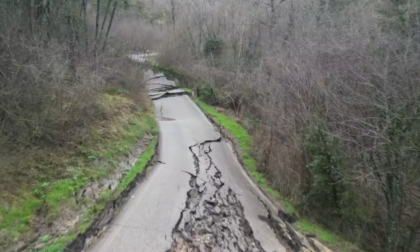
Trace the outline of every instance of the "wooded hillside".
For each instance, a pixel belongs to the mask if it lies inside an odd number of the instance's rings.
[[[418,251],[420,247],[418,236],[420,223],[419,178],[420,123],[419,106],[420,1],[411,0],[252,0],[242,1],[213,0],[181,1],[161,0],[148,3],[166,10],[163,24],[153,24],[156,33],[166,36],[159,47],[147,45],[160,51],[160,64],[173,67],[171,71],[186,74],[180,83],[192,87],[200,86],[200,98],[214,105],[232,109],[255,138],[254,152],[260,163],[259,167],[282,194],[298,205],[301,211],[367,249],[373,251]]]
[[[139,92],[140,85],[130,85],[141,78],[136,69],[120,56],[132,51],[156,50],[159,54],[158,62],[180,80],[181,85],[200,90],[200,98],[213,105],[229,109],[254,137],[253,153],[258,160],[260,169],[280,193],[298,206],[299,211],[369,251],[419,251],[420,203],[420,48],[420,2],[416,0],[156,0],[133,1],[106,0],[3,0],[0,4],[0,155],[6,156],[35,149],[62,147],[77,148],[95,138],[92,130],[96,123],[111,116],[103,105],[103,94],[120,94],[130,96]],[[21,169],[4,157],[6,165],[0,168],[0,199],[9,207],[17,196],[13,194],[23,184],[33,189],[31,179],[41,181],[43,173],[56,178],[56,173],[44,172],[44,165],[33,169]],[[24,232],[20,229],[12,234],[2,231],[0,237],[7,244]],[[23,225],[34,225],[34,219],[29,219]]]
[[[131,27],[137,27],[138,15],[127,6],[127,1],[104,0],[100,1],[77,0],[1,0],[0,5],[0,251],[10,251],[19,250],[38,239],[45,244],[52,239],[50,232],[58,236],[64,233],[73,235],[78,212],[86,212],[88,206],[98,202],[78,199],[79,191],[113,172],[120,158],[127,155],[146,133],[151,133],[155,126],[150,101],[144,93],[143,75],[138,65],[131,62],[127,56],[141,44]],[[84,225],[91,220],[84,218]]]

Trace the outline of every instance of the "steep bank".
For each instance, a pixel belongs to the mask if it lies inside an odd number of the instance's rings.
[[[101,96],[101,104],[107,112],[102,119],[95,122],[95,127],[91,130],[92,139],[82,144],[62,147],[50,148],[25,149],[21,152],[13,152],[7,157],[2,155],[1,162],[6,167],[15,167],[16,170],[29,169],[31,173],[25,173],[18,176],[14,173],[6,175],[2,179],[7,181],[10,189],[2,191],[0,205],[1,250],[10,251],[41,251],[61,251],[77,234],[86,231],[97,215],[104,208],[106,203],[119,195],[136,175],[131,172],[132,166],[136,174],[142,171],[153,154],[157,135],[157,129],[152,108],[145,96],[140,104],[129,95],[117,92],[109,92]],[[141,158],[136,162],[138,158],[146,155],[146,161]]]

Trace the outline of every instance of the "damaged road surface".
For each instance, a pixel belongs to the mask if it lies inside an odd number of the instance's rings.
[[[169,251],[215,251],[212,249],[218,249],[218,251],[264,251],[259,241],[254,237],[252,229],[246,219],[243,208],[235,193],[224,181],[223,175],[216,164],[212,161],[212,146],[216,149],[218,144],[211,144],[220,142],[220,138],[213,141],[206,141],[190,147],[193,156],[196,169],[196,174],[190,174],[190,183],[191,189],[188,191],[186,205],[173,231],[173,237],[174,241]]]
[[[174,82],[163,77],[149,78],[148,85],[154,104],[160,132],[159,147],[159,161],[144,182],[134,189],[131,197],[103,234],[88,251],[95,252],[135,252],[195,251],[282,252],[286,250],[276,237],[275,233],[264,219],[269,214],[259,198],[264,197],[246,174],[238,161],[230,144],[222,136],[190,98],[174,88]]]

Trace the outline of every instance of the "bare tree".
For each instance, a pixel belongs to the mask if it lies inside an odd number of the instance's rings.
[[[177,33],[173,35],[181,41],[177,46],[194,52],[194,58],[176,55],[176,66],[187,71],[196,78],[211,82],[218,95],[220,105],[237,109],[236,99],[241,100],[241,114],[247,114],[245,121],[253,117],[259,126],[249,127],[256,140],[256,155],[261,164],[261,168],[275,186],[302,206],[303,211],[309,209],[327,225],[337,227],[337,231],[362,245],[378,251],[415,251],[420,245],[416,240],[418,233],[418,187],[419,176],[413,164],[417,163],[419,147],[408,139],[417,139],[415,132],[418,90],[416,86],[419,76],[413,66],[419,62],[419,9],[416,1],[370,0],[321,0],[317,1],[289,0],[230,1],[214,0],[210,1],[180,1],[177,6]],[[220,65],[214,64],[201,53],[206,37],[216,34],[226,43]],[[171,57],[171,51],[165,51],[165,57]]]
[[[175,32],[176,22],[175,11],[176,7],[175,4],[175,0],[172,0],[170,1],[171,5],[171,15],[172,19],[173,29]]]

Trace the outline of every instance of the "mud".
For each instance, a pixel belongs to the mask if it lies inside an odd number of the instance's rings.
[[[173,243],[171,247],[168,251],[198,251],[203,252],[212,251],[226,251],[255,252],[264,251],[259,242],[254,236],[251,228],[245,217],[243,208],[234,191],[226,185],[223,180],[223,175],[213,162],[211,156],[212,148],[223,139],[219,138],[214,140],[205,141],[190,147],[190,151],[193,156],[196,169],[195,174],[190,174],[190,184],[191,188],[187,194],[186,206],[181,213],[178,221],[172,232]]]

